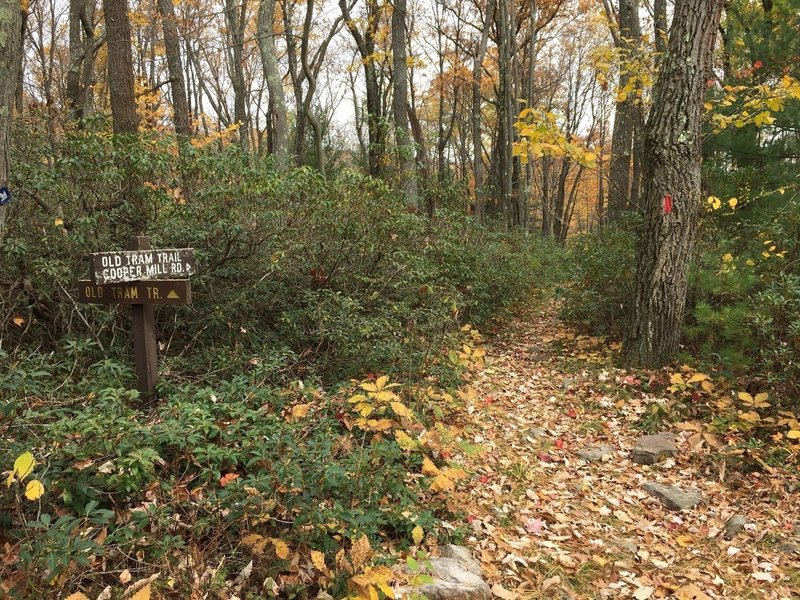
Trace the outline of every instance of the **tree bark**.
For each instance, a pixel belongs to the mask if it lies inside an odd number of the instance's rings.
[[[167,64],[170,81],[170,85],[173,104],[175,131],[179,139],[179,148],[192,135],[191,123],[180,48],[180,40],[174,8],[172,0],[158,0],[158,9],[161,16]]]
[[[626,97],[617,100],[612,139],[608,200],[609,220],[615,220],[628,208],[631,200],[631,178],[632,156],[636,123],[639,118],[639,108],[635,103],[635,95],[627,92]],[[623,61],[635,51],[641,38],[641,32],[638,13],[638,0],[620,0],[618,21],[619,33],[615,37],[615,43],[622,54]],[[631,77],[622,65],[619,79],[619,89],[622,90],[629,84]]]
[[[247,13],[247,0],[225,0],[225,17],[228,34],[229,49],[228,54],[228,61],[229,73],[234,94],[234,121],[239,124],[239,141],[243,150],[247,151],[249,147],[249,121],[247,113],[247,92],[243,69],[243,55],[244,35]]]
[[[392,82],[393,86],[392,109],[397,149],[399,175],[407,206],[417,208],[419,203],[419,196],[414,165],[414,157],[409,134],[409,121],[407,109],[408,97],[408,73],[406,47],[406,19],[407,5],[406,0],[394,0],[391,22],[393,66]]]
[[[369,173],[373,176],[379,176],[382,170],[384,161],[384,126],[383,121],[384,113],[381,98],[381,87],[374,61],[375,41],[381,14],[385,7],[376,0],[367,0],[367,22],[363,32],[359,30],[355,22],[350,15],[351,5],[348,5],[348,0],[339,0],[339,5],[347,28],[354,40],[362,59],[365,79],[368,139],[368,161]]]
[[[15,100],[22,49],[22,13],[19,0],[0,0],[0,81],[4,82],[0,87],[0,187],[4,188],[8,187],[10,173],[8,152],[10,140],[10,131],[12,119],[12,111]],[[0,247],[4,238],[5,225],[9,204],[0,205]]]
[[[312,129],[318,170],[324,178],[326,169],[322,127],[318,117],[314,113],[311,105],[316,88],[316,74],[312,70],[309,64],[308,51],[311,24],[313,17],[313,6],[314,0],[307,0],[307,7],[304,22],[301,46],[301,63],[308,86],[303,104],[303,112]]]
[[[111,107],[113,123],[113,130],[115,134],[130,134],[137,133],[139,120],[136,110],[136,101],[134,91],[134,81],[131,39],[131,29],[128,13],[128,7],[127,0],[103,0],[103,8],[105,16],[108,57],[108,84],[111,102]]]
[[[667,52],[660,75],[653,91],[654,102],[645,130],[643,170],[645,185],[643,192],[646,221],[639,245],[636,279],[631,308],[631,316],[623,347],[623,355],[628,364],[657,368],[670,361],[678,350],[688,287],[688,270],[692,257],[700,204],[701,144],[700,137],[707,77],[710,73],[715,32],[720,20],[722,0],[677,0]]]
[[[513,184],[514,98],[512,65],[513,51],[513,33],[512,18],[509,0],[498,0],[498,8],[496,18],[498,37],[499,69],[499,87],[498,108],[499,130],[498,154],[500,182],[500,196],[504,214],[508,227],[512,227],[517,224],[513,211],[514,207],[513,196]]]
[[[486,199],[484,166],[483,157],[482,108],[482,93],[481,89],[483,74],[483,65],[487,51],[490,25],[494,16],[494,0],[488,0],[479,44],[473,65],[471,88],[472,95],[471,114],[471,121],[474,183],[475,193],[475,215],[478,221],[483,221],[485,214],[485,203]]]
[[[258,43],[260,51],[263,73],[269,93],[269,101],[270,105],[268,130],[270,151],[274,156],[285,157],[288,153],[288,114],[283,84],[274,43],[274,26],[275,0],[261,0],[258,13],[257,28]]]

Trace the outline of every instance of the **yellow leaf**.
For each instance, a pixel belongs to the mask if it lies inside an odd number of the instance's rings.
[[[359,569],[371,558],[372,552],[371,546],[368,538],[365,533],[362,537],[354,541],[351,549],[350,560],[355,570]]]
[[[738,394],[738,398],[744,402],[747,403],[752,403],[753,399],[752,395],[746,392],[739,392]]]
[[[367,425],[371,428],[378,431],[385,431],[391,428],[393,424],[392,420],[385,418],[377,420],[371,419],[367,421]]]
[[[391,402],[390,405],[395,414],[401,417],[410,418],[414,418],[409,408],[400,402]]]
[[[443,474],[450,479],[455,480],[462,479],[466,477],[466,473],[462,469],[446,467],[442,471]]]
[[[715,387],[714,384],[707,380],[700,383],[703,390],[710,393],[710,392],[714,391]]]
[[[398,444],[402,449],[410,451],[414,450],[418,448],[417,442],[408,435],[408,434],[401,430],[396,430],[394,434],[396,440]]]
[[[374,394],[373,397],[380,402],[387,402],[396,399],[397,397],[395,393],[384,389]]]
[[[750,412],[740,413],[739,418],[744,421],[751,423],[755,423],[761,420],[760,415],[753,411]]]
[[[24,317],[17,315],[12,318],[12,322],[16,325],[21,327],[26,321]]]
[[[787,437],[790,439],[796,440],[800,439],[800,430],[791,430],[787,433]]]
[[[56,218],[54,221],[54,226],[63,226],[64,222],[63,219],[59,218]]]
[[[13,468],[14,472],[20,480],[24,480],[27,476],[31,474],[36,463],[33,456],[30,452],[26,452],[16,458]]]
[[[676,539],[677,544],[684,548],[689,547],[693,545],[694,541],[692,537],[688,535],[679,535]]]
[[[435,476],[439,475],[440,471],[433,463],[429,458],[425,457],[423,458],[422,473],[431,476]]]
[[[40,498],[44,493],[44,488],[43,484],[39,481],[34,479],[29,482],[28,483],[25,490],[25,497],[29,500],[34,501]]]
[[[128,600],[150,600],[151,596],[151,586],[149,583],[139,590],[132,596]]]
[[[422,528],[417,524],[412,531],[412,539],[415,545],[419,545],[422,541],[424,536],[424,532]]]
[[[731,209],[735,209],[738,203],[738,199],[735,197],[733,197],[728,200],[728,203]]]
[[[296,405],[292,408],[292,417],[295,419],[301,419],[305,417],[309,411],[311,403]]]
[[[429,488],[433,491],[452,491],[455,489],[455,485],[453,481],[443,474],[439,473],[434,479]]]
[[[367,397],[363,395],[359,394],[353,396],[347,401],[350,403],[357,404],[355,403],[363,402],[367,400]]]
[[[283,541],[277,538],[271,538],[270,541],[272,542],[276,555],[279,559],[284,560],[288,559],[290,552],[288,545]]]
[[[250,534],[241,540],[242,545],[248,548],[253,555],[260,556],[265,553],[267,543],[267,539],[258,534]]]
[[[706,594],[695,584],[688,584],[683,586],[675,591],[675,596],[677,600],[711,600],[711,598]]]
[[[765,392],[763,392],[758,394],[755,398],[755,402],[759,404],[764,403],[768,400],[769,394]]]
[[[323,553],[312,549],[311,554],[311,559],[312,563],[317,570],[322,572],[326,571],[325,556]]]
[[[708,376],[702,373],[697,373],[691,377],[688,381],[687,383],[691,384],[692,383],[701,382],[709,379]]]
[[[393,589],[386,583],[382,581],[378,581],[376,585],[384,594],[388,598],[392,599],[396,598]]]
[[[76,592],[72,594],[71,594],[64,599],[65,600],[89,600],[89,598],[84,594],[80,592]]]
[[[389,378],[389,377],[385,375],[378,378],[375,383],[377,390],[381,390],[385,387],[388,382]]]
[[[675,373],[670,376],[670,383],[674,385],[685,385],[685,382],[683,378],[679,373]]]

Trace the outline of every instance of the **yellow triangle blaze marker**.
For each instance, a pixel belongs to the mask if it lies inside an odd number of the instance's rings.
[[[171,290],[167,295],[167,298],[172,299],[179,299],[180,297],[176,291],[175,290]]]

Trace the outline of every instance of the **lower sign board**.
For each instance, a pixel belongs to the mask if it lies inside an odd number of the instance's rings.
[[[126,305],[139,304],[191,304],[191,286],[189,280],[175,280],[143,281],[114,284],[96,284],[89,280],[77,281],[79,300],[85,303]]]

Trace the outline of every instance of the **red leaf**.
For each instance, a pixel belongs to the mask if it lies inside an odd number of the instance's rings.
[[[555,446],[559,449],[563,449],[564,443],[564,442],[562,439],[558,438],[555,442]]]
[[[664,213],[666,214],[670,214],[672,210],[673,203],[673,199],[671,195],[672,194],[665,194],[664,197]]]
[[[763,67],[763,62],[760,60],[756,60],[753,65],[754,69],[758,69],[762,67]]]
[[[567,412],[566,414],[571,418],[575,418],[578,416],[577,412],[574,408],[570,408]]]
[[[221,477],[219,482],[221,487],[225,487],[233,481],[240,477],[237,473],[227,473]]]

